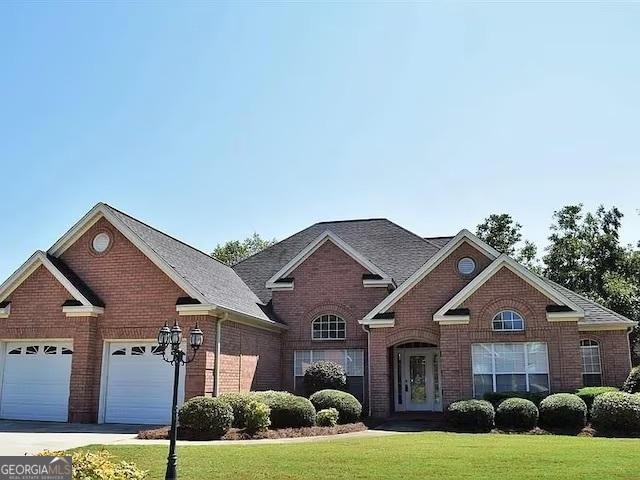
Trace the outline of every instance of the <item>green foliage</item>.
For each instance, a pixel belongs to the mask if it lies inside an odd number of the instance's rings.
[[[529,400],[539,407],[540,402],[550,394],[546,392],[545,393],[541,392],[539,393],[531,392],[488,392],[483,395],[484,400],[488,401],[496,408],[505,400],[511,398],[520,398]]]
[[[55,451],[43,451],[37,454],[39,456],[58,456],[56,457],[68,456],[72,456],[72,480],[92,480],[96,479],[105,480],[142,480],[147,478],[147,472],[138,468],[135,464],[124,461],[116,461],[114,456],[106,450],[102,450],[94,452],[78,450],[73,452]]]
[[[248,237],[242,241],[235,240],[229,241],[223,244],[218,244],[212,253],[211,256],[223,263],[232,266],[249,257],[263,250],[276,243],[277,239],[268,240],[262,239],[258,233],[254,233],[251,237]]]
[[[465,400],[452,403],[447,409],[446,416],[448,422],[454,427],[465,431],[482,432],[490,431],[494,427],[495,411],[491,403],[483,400]]]
[[[344,390],[347,386],[347,374],[342,366],[334,362],[320,361],[310,365],[304,373],[304,389],[307,396],[311,395],[320,390],[324,390],[328,388],[336,390]]]
[[[601,387],[585,387],[577,390],[576,395],[584,401],[587,406],[588,412],[591,412],[592,407],[594,399],[599,395],[603,393],[614,391],[618,391],[618,387],[599,386]]]
[[[231,406],[226,402],[218,398],[200,396],[192,398],[181,407],[178,413],[178,417],[180,425],[191,429],[197,432],[204,432],[216,437],[222,436],[231,428],[233,421],[233,411]]]
[[[338,424],[339,416],[339,412],[334,408],[326,408],[328,409],[323,409],[317,412],[317,416],[316,421],[318,426],[333,427]]]
[[[623,392],[608,392],[597,396],[594,401],[591,414],[592,424],[599,432],[608,433],[615,433],[636,434],[640,433],[640,395]]]
[[[325,389],[315,393],[309,398],[317,411],[331,408],[335,408],[339,414],[339,421],[341,424],[352,423],[359,421],[362,414],[362,406],[358,400],[352,395],[346,392],[329,389]]]
[[[244,393],[232,392],[228,393],[223,393],[217,397],[230,405],[233,411],[234,420],[233,421],[233,427],[238,428],[245,428],[246,424],[247,407],[249,403],[253,398],[251,393]]]
[[[539,414],[538,409],[534,403],[529,400],[521,398],[510,398],[501,402],[495,413],[495,422],[497,427],[505,430],[524,431],[528,431],[532,429],[537,425]]]
[[[566,393],[559,393],[546,397],[540,404],[540,424],[547,429],[580,429],[585,426],[587,418],[587,405],[580,397],[574,394]]]
[[[247,431],[252,433],[267,430],[271,423],[270,417],[271,411],[269,407],[264,403],[254,400],[250,400],[246,405],[244,410],[245,412],[245,426]]]
[[[640,393],[640,366],[635,366],[631,371],[628,377],[625,381],[621,389],[623,391],[629,393]]]
[[[271,410],[271,414],[270,419],[272,428],[306,427],[315,425],[316,415],[316,411],[312,403],[307,399],[303,397],[299,397],[287,392],[271,391],[265,391],[263,392],[256,392],[253,394],[255,399],[267,405]]]
[[[531,242],[525,239],[522,246],[518,245],[522,242],[521,225],[512,218],[509,214],[504,213],[502,214],[492,214],[488,217],[480,224],[476,227],[476,235],[490,245],[500,252],[513,257],[524,265],[533,270],[538,270],[536,262],[537,247]]]

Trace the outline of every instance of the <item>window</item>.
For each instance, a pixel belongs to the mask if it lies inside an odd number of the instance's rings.
[[[71,355],[73,353],[71,349],[64,347],[62,347],[61,350],[62,355]]]
[[[520,331],[524,330],[524,322],[522,316],[516,312],[512,310],[505,310],[500,312],[493,318],[492,325],[494,331]]]
[[[27,346],[26,349],[26,355],[34,355],[38,353],[39,349],[39,347],[37,346]]]
[[[124,348],[120,348],[120,349],[113,351],[111,355],[114,356],[122,356],[126,355],[126,349]]]
[[[144,355],[145,351],[145,346],[133,346],[131,349],[131,355],[136,356]]]
[[[7,353],[10,355],[20,355],[22,350],[21,347],[20,347],[12,349]]]
[[[163,355],[165,348],[161,346],[157,345],[151,347],[151,351],[152,355]]]
[[[346,337],[346,323],[342,318],[335,315],[322,315],[314,320],[312,323],[312,340],[344,340]]]
[[[599,344],[595,340],[585,339],[580,341],[580,346],[582,365],[583,386],[602,386],[602,377],[600,353]]]
[[[507,392],[511,391],[532,392],[542,392],[549,391],[549,381],[547,343],[532,342],[530,343],[485,343],[472,345],[472,356],[474,388],[474,395],[480,399],[486,392]]]
[[[110,237],[106,232],[101,232],[94,237],[92,242],[92,246],[95,252],[100,253],[104,253],[108,248],[110,244]]]
[[[464,257],[459,260],[457,264],[457,268],[459,273],[463,275],[471,275],[475,271],[476,267],[476,263],[472,258],[468,257]]]
[[[319,361],[330,361],[339,364],[344,368],[347,375],[347,390],[362,402],[364,397],[364,350],[360,349],[333,349],[331,350],[300,350],[294,352],[294,387],[296,392],[300,394],[304,393],[304,384],[303,380],[306,369],[312,364]]]
[[[57,347],[55,346],[44,346],[43,349],[44,354],[47,355],[55,355],[57,352]]]

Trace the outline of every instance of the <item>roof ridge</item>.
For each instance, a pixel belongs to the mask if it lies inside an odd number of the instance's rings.
[[[366,218],[356,219],[334,220],[317,222],[310,226],[332,223],[340,223],[359,222],[378,221],[383,220],[390,221],[389,219],[382,217],[378,217],[380,218]]]

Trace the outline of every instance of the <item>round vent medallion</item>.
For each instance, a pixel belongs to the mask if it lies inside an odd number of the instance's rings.
[[[106,233],[102,232],[97,234],[94,238],[92,242],[92,246],[94,250],[98,253],[103,253],[107,250],[109,246],[111,241],[110,236]]]
[[[465,275],[470,275],[475,271],[476,267],[476,263],[472,258],[468,257],[464,257],[458,261],[457,267],[460,274]]]

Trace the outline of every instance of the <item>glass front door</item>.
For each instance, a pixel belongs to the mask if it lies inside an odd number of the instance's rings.
[[[441,411],[438,352],[436,348],[398,348],[395,355],[396,387],[395,397],[396,411]]]

